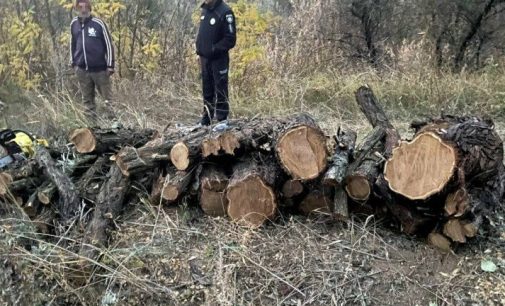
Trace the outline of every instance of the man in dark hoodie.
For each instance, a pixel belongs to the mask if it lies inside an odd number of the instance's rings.
[[[106,25],[102,20],[91,15],[92,7],[90,0],[76,0],[75,7],[79,16],[74,18],[71,23],[71,65],[75,69],[82,95],[82,100],[88,117],[91,121],[96,122],[97,116],[95,98],[95,87],[105,101],[105,114],[106,119],[115,119],[114,113],[110,104],[112,100],[111,75],[114,73],[114,50],[111,37]]]
[[[221,0],[206,0],[201,6],[202,10],[199,29],[196,41],[196,49],[197,53],[200,57],[202,78],[204,106],[204,111],[200,123],[202,125],[210,125],[215,116],[218,122],[226,122],[229,112],[228,87],[229,59],[229,50],[235,46],[236,42],[236,32],[235,17],[230,7]]]

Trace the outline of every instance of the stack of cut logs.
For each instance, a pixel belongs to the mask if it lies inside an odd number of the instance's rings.
[[[448,116],[412,123],[415,134],[412,140],[403,142],[371,91],[366,85],[356,92],[357,103],[373,128],[358,145],[356,132],[340,129],[335,137],[327,137],[310,116],[304,114],[286,118],[231,120],[227,130],[218,133],[207,127],[172,128],[160,133],[152,130],[82,128],[70,132],[69,139],[73,146],[73,154],[62,154],[39,147],[35,160],[30,160],[0,173],[0,201],[3,206],[18,203],[43,233],[51,232],[55,221],[68,222],[94,208],[92,216],[86,225],[85,245],[105,245],[116,218],[120,215],[125,203],[140,195],[148,195],[152,204],[198,203],[203,212],[211,216],[226,216],[244,226],[259,227],[268,220],[274,220],[279,211],[326,214],[337,220],[347,220],[350,213],[369,213],[391,220],[405,233],[427,236],[430,242],[443,249],[449,249],[453,242],[462,243],[476,235],[487,214],[492,213],[502,201],[504,188],[503,145],[494,128],[492,121],[475,117],[458,117]],[[84,255],[91,256],[96,248],[83,248]]]

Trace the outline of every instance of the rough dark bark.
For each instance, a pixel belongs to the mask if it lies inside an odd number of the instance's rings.
[[[159,170],[154,174],[154,178],[150,194],[150,203],[153,205],[161,205],[162,203],[162,197],[161,199],[163,189],[164,187],[165,180],[165,176],[162,172],[162,171]]]
[[[203,188],[214,191],[224,191],[228,185],[229,181],[228,177],[220,166],[216,164],[205,164],[202,171],[200,175],[200,181]]]
[[[80,265],[87,271],[86,267],[90,260],[96,260],[99,253],[99,249],[107,246],[108,240],[115,221],[121,214],[124,204],[124,200],[129,188],[129,178],[122,175],[121,170],[114,163],[107,175],[107,179],[102,186],[98,195],[94,211],[93,216],[86,229],[86,234],[79,254],[84,258]]]
[[[94,202],[100,190],[100,185],[106,175],[106,171],[106,166],[110,163],[107,157],[99,157],[92,166],[88,168],[84,174],[80,177],[76,184],[80,197],[89,201]]]
[[[42,170],[38,165],[36,161],[32,160],[28,160],[20,163],[17,163],[13,166],[3,170],[3,172],[0,172],[0,196],[6,195],[8,190],[13,193],[16,194],[25,190],[29,193],[41,183]]]
[[[391,216],[399,223],[399,227],[401,231],[407,234],[412,235],[420,233],[421,234],[427,234],[432,231],[438,222],[438,218],[429,217],[424,215],[417,211],[414,207],[401,204],[392,192],[389,190],[387,182],[381,174],[376,183],[377,191],[380,196],[380,200],[387,208]]]
[[[43,170],[45,176],[58,188],[59,198],[58,209],[63,221],[67,221],[74,217],[79,210],[80,203],[80,199],[78,195],[77,189],[68,176],[64,174],[62,170],[58,169],[55,162],[51,157],[47,149],[39,145],[36,149],[36,153],[35,157],[39,165]]]
[[[215,132],[210,133],[202,142],[202,156],[205,158],[210,156],[231,155],[233,156],[239,153],[243,154],[255,150],[260,150],[262,145],[267,144],[267,147],[270,147],[272,133],[288,123],[285,119],[279,119],[273,118],[271,119],[247,119],[233,120],[229,122],[229,126],[226,131],[217,133]]]
[[[16,181],[24,178],[40,176],[42,173],[41,169],[37,165],[36,161],[32,160],[28,160],[18,164],[17,163],[14,167],[10,167],[2,172],[11,176],[13,181]]]
[[[350,198],[354,200],[362,203],[367,201],[372,193],[373,185],[380,171],[379,167],[380,167],[382,161],[381,157],[384,152],[384,146],[383,141],[386,136],[386,130],[381,126],[376,126],[365,138],[361,144],[358,147],[354,155],[354,160],[348,168],[347,176],[345,180],[345,189]]]
[[[361,110],[365,115],[367,119],[374,128],[380,126],[386,131],[385,149],[384,155],[387,159],[391,155],[393,148],[397,146],[401,138],[398,132],[390,122],[378,100],[375,96],[371,89],[367,86],[362,86],[357,90],[356,95],[356,99]]]
[[[357,137],[356,133],[352,131],[343,131],[339,130],[336,137],[336,148],[330,162],[330,165],[324,176],[323,180],[323,184],[327,186],[340,186],[343,184],[352,155],[354,151]]]
[[[138,149],[128,146],[122,149],[116,154],[115,159],[116,163],[119,167],[125,176],[130,176],[154,168],[161,162],[170,160],[170,152],[172,148],[177,142],[178,138],[164,137],[152,140],[142,147]]]
[[[103,154],[104,153],[113,153],[126,146],[139,147],[145,144],[152,139],[158,136],[157,131],[150,129],[135,130],[133,129],[109,129],[87,128],[75,129],[70,133],[69,140],[74,144],[77,151],[82,154],[89,153]]]
[[[333,194],[334,194],[332,203],[329,207],[334,217],[338,220],[347,220],[349,216],[349,212],[347,195],[344,184],[350,162],[352,161],[357,137],[356,133],[352,131],[341,131],[340,128],[336,136],[336,146],[334,154],[330,162],[329,168],[325,174],[322,181],[324,186],[332,188]]]
[[[56,219],[56,213],[53,208],[52,208],[48,206],[43,206],[41,211],[32,221],[32,222],[36,228],[38,233],[40,233],[44,235],[49,235],[53,230],[54,226],[54,222]]]

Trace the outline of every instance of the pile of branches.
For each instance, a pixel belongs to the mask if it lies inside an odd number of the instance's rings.
[[[19,205],[42,233],[51,233],[78,220],[85,229],[81,252],[87,258],[97,255],[96,250],[107,244],[111,232],[126,203],[148,193],[152,205],[197,203],[206,215],[225,216],[244,226],[259,227],[268,221],[273,221],[280,211],[299,212],[304,214],[321,213],[331,216],[335,220],[346,221],[353,212],[374,214],[391,220],[406,234],[426,236],[430,242],[443,249],[449,249],[453,243],[463,243],[476,236],[484,219],[502,203],[504,190],[503,144],[490,120],[474,117],[447,116],[411,123],[416,135],[410,140],[404,142],[387,117],[370,88],[364,86],[356,92],[356,101],[374,129],[358,144],[355,131],[341,130],[333,137],[326,136],[314,119],[305,114],[282,118],[231,120],[226,131],[215,131],[210,127],[169,128],[162,132],[151,130],[83,128],[72,131],[69,136],[73,152],[66,154],[38,146],[36,158],[16,165],[0,173],[0,212],[8,211],[8,205]]]

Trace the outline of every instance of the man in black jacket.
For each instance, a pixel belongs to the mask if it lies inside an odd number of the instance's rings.
[[[236,42],[236,32],[235,17],[230,7],[221,0],[206,0],[201,6],[202,10],[200,21],[200,25],[196,41],[196,49],[197,53],[200,57],[203,88],[204,110],[200,123],[203,125],[210,125],[213,118],[216,117],[217,121],[226,121],[229,113],[228,86],[229,60],[229,50],[235,46]]]
[[[106,25],[102,20],[91,15],[92,8],[90,0],[76,0],[75,6],[79,16],[74,18],[71,23],[71,65],[75,69],[82,95],[83,102],[88,118],[96,122],[97,116],[95,98],[95,89],[96,87],[105,101],[105,117],[112,120],[115,116],[110,104],[112,100],[112,89],[110,77],[114,72],[114,50],[111,37]]]

